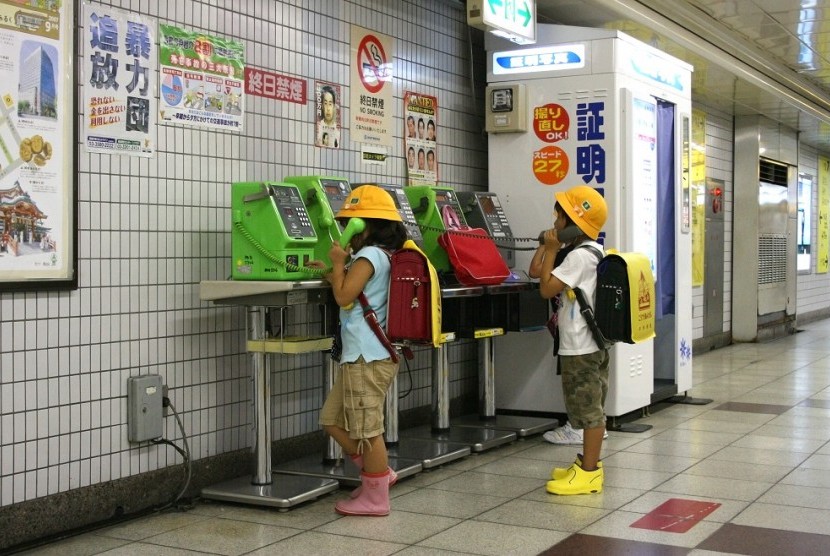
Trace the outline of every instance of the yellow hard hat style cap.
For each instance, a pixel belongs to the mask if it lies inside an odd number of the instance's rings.
[[[379,186],[367,184],[355,188],[345,200],[342,207],[335,216],[336,219],[345,218],[371,218],[403,222],[402,219],[390,194]]]
[[[581,185],[562,192],[556,192],[555,197],[558,204],[577,226],[584,233],[592,239],[596,240],[607,218],[607,205],[603,197],[592,187]]]

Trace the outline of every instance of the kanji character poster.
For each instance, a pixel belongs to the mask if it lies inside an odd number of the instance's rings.
[[[82,59],[84,100],[83,141],[88,152],[153,157],[155,150],[157,129],[155,123],[157,111],[156,87],[158,58],[156,42],[157,23],[155,19],[97,4],[84,3],[82,43],[86,52]]]

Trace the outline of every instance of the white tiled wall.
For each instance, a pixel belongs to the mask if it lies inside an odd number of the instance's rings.
[[[402,98],[407,89],[437,96],[440,110],[442,182],[463,190],[486,186],[486,147],[481,110],[473,100],[466,19],[459,3],[436,0],[298,0],[174,1],[119,0],[104,3],[155,17],[160,21],[243,42],[247,64],[306,80],[312,92],[314,80],[334,81],[343,87],[344,148],[336,150],[313,148],[313,107],[248,96],[243,133],[231,133],[158,125],[158,153],[150,160],[80,152],[79,166],[79,289],[71,292],[0,293],[0,507],[181,462],[173,447],[128,444],[126,437],[126,378],[158,372],[170,388],[169,397],[182,417],[194,459],[250,446],[248,357],[244,352],[245,314],[241,308],[216,306],[199,300],[199,281],[225,279],[230,273],[229,183],[241,180],[278,179],[288,175],[323,174],[343,176],[353,181],[381,180],[403,184],[405,164],[402,155]],[[369,170],[359,163],[359,146],[349,141],[349,33],[352,23],[394,37],[396,119],[391,161],[385,170]],[[317,419],[322,400],[322,361],[320,355],[274,356],[272,415],[275,440],[319,430]],[[430,405],[429,353],[421,352],[399,378],[401,391],[414,388],[401,402],[401,410]],[[462,342],[450,349],[452,397],[475,391],[475,347]],[[181,435],[171,416],[165,422],[165,437],[180,443]],[[474,63],[478,91],[484,78],[483,56]],[[289,321],[302,324],[309,315],[293,314]]]
[[[733,152],[733,122],[731,117],[715,109],[703,106],[693,107],[706,113],[706,177],[724,180],[724,272],[722,288],[724,304],[723,331],[731,331],[732,253],[732,237],[733,233],[732,218],[733,187],[732,180]],[[693,338],[697,339],[703,337],[704,315],[704,303],[703,286],[693,288]]]

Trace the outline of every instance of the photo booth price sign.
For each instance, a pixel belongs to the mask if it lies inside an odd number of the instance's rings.
[[[244,46],[240,43],[186,30],[160,23],[159,27],[160,79],[160,116],[163,121],[181,123],[189,126],[242,131],[244,118]]]

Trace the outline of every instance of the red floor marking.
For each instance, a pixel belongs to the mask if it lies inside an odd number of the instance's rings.
[[[700,521],[719,507],[719,503],[671,498],[632,524],[631,527],[675,533],[685,533]]]

